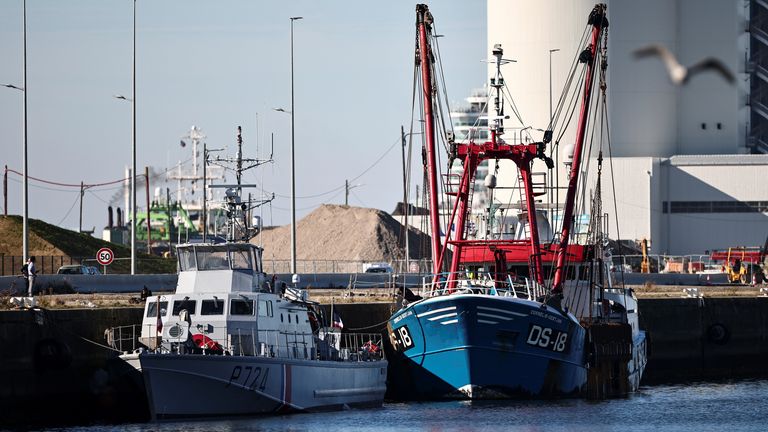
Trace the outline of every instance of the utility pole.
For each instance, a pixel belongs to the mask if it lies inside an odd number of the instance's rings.
[[[78,232],[82,234],[82,223],[83,205],[84,187],[84,183],[85,182],[81,181],[80,191],[79,222],[79,228]]]
[[[345,206],[348,206],[349,186],[348,180],[345,180]]]
[[[3,184],[4,206],[4,216],[8,216],[8,191],[7,184],[8,172],[8,168],[6,164],[5,167]]]
[[[146,193],[146,199],[147,211],[146,215],[147,231],[147,252],[150,256],[152,254],[151,245],[151,217],[150,192],[149,167],[145,165],[145,177],[146,183],[145,187]]]

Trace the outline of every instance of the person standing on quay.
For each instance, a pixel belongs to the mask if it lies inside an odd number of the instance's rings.
[[[37,271],[36,270],[35,262],[35,258],[36,257],[32,256],[28,258],[27,268],[28,280],[28,296],[31,297],[33,296],[33,289]]]

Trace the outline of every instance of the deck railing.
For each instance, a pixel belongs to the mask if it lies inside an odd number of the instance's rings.
[[[432,277],[424,277],[423,282],[418,292],[423,297],[431,297],[454,293],[494,295],[498,296],[524,298],[531,300],[544,296],[547,292],[546,288],[527,278],[512,279],[509,275],[502,281],[496,281],[489,274],[469,275],[465,272],[458,272],[454,274],[455,287],[449,288],[449,273],[441,273],[437,281],[433,282]]]
[[[258,330],[251,328],[229,328],[226,338],[213,338],[216,329],[209,325],[209,332],[198,333],[196,340],[187,332],[185,327],[177,324],[168,324],[175,327],[179,325],[179,331],[169,330],[163,333],[170,335],[162,339],[158,337],[141,337],[141,327],[137,325],[114,327],[105,331],[105,337],[109,346],[118,351],[125,353],[134,352],[139,349],[155,350],[162,353],[177,354],[191,353],[206,355],[221,354],[239,356],[250,356],[310,360],[359,361],[382,360],[384,356],[382,335],[377,333],[345,333],[334,331],[319,334],[273,330]],[[145,324],[146,334],[156,334],[156,324]]]

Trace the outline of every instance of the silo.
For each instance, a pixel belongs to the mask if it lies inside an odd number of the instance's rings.
[[[502,44],[505,58],[517,61],[502,67],[506,83],[524,124],[519,122],[508,106],[505,114],[512,117],[505,122],[506,132],[505,138],[508,142],[520,139],[520,128],[529,126],[533,129],[527,131],[535,141],[541,141],[543,133],[534,129],[546,129],[549,123],[550,111],[556,107],[573,60],[584,47],[579,44],[587,25],[587,19],[595,4],[594,0],[488,0],[487,14],[488,24],[488,56],[494,44]],[[501,166],[498,178],[501,188],[498,192],[498,199],[503,203],[514,204],[520,199],[504,188],[515,184],[517,171],[511,163]],[[548,172],[547,184],[557,177],[562,185],[566,178],[562,154],[557,155],[559,175],[555,176],[554,170],[548,171],[542,161],[536,160],[533,167],[533,172]],[[575,140],[575,128],[571,128],[561,140],[559,153]],[[489,63],[489,76],[493,75],[494,65]],[[547,203],[554,201],[554,196],[547,196]],[[539,208],[545,207],[546,203],[542,202]]]

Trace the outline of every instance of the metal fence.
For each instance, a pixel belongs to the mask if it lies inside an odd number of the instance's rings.
[[[296,273],[303,274],[334,273],[363,273],[365,264],[371,263],[371,261],[356,260],[296,260]],[[407,262],[404,260],[395,260],[390,263],[395,273],[431,273],[431,260],[427,259],[414,259]],[[265,258],[263,264],[265,271],[271,274],[286,274],[290,273],[290,260],[278,260]]]
[[[674,255],[648,254],[649,269],[650,273],[691,273],[716,272],[721,270],[722,263],[713,261],[709,255]],[[623,265],[625,271],[640,272],[643,259],[642,255],[624,255],[622,256],[614,256],[613,261],[614,265]]]
[[[713,262],[708,255],[655,255],[648,255],[650,273],[697,273],[718,270],[722,263]],[[297,274],[344,274],[363,273],[365,265],[372,261],[359,260],[297,260]],[[38,274],[55,274],[60,266],[78,264],[97,267],[101,273],[129,273],[128,265],[116,266],[100,266],[93,257],[35,256]],[[395,273],[430,274],[432,270],[431,259],[414,259],[408,260],[395,260],[390,263]],[[0,256],[0,276],[20,275],[24,261],[22,256]],[[642,255],[624,255],[612,257],[615,266],[624,265],[624,271],[641,272]],[[266,272],[270,274],[290,274],[290,260],[264,259],[263,265]],[[115,258],[115,263],[127,264],[130,258]],[[142,259],[137,259],[137,265],[141,268]]]
[[[58,256],[35,256],[36,261],[35,265],[39,274],[52,274],[57,272],[58,268],[64,265],[69,265],[80,264],[86,258],[80,257]],[[0,256],[0,275],[7,276],[20,275],[22,267],[25,263],[22,256]]]
[[[101,273],[118,274],[130,274],[130,257],[125,257],[115,258],[112,265],[108,266],[103,266],[98,264],[95,258],[91,257],[49,256],[34,255],[37,274],[56,274],[60,267],[66,265],[83,265],[96,267]],[[0,256],[0,276],[10,276],[21,275],[21,269],[25,262],[22,256]],[[137,267],[140,271],[143,267],[142,263],[155,262],[160,258],[156,258],[148,260],[137,258]]]

